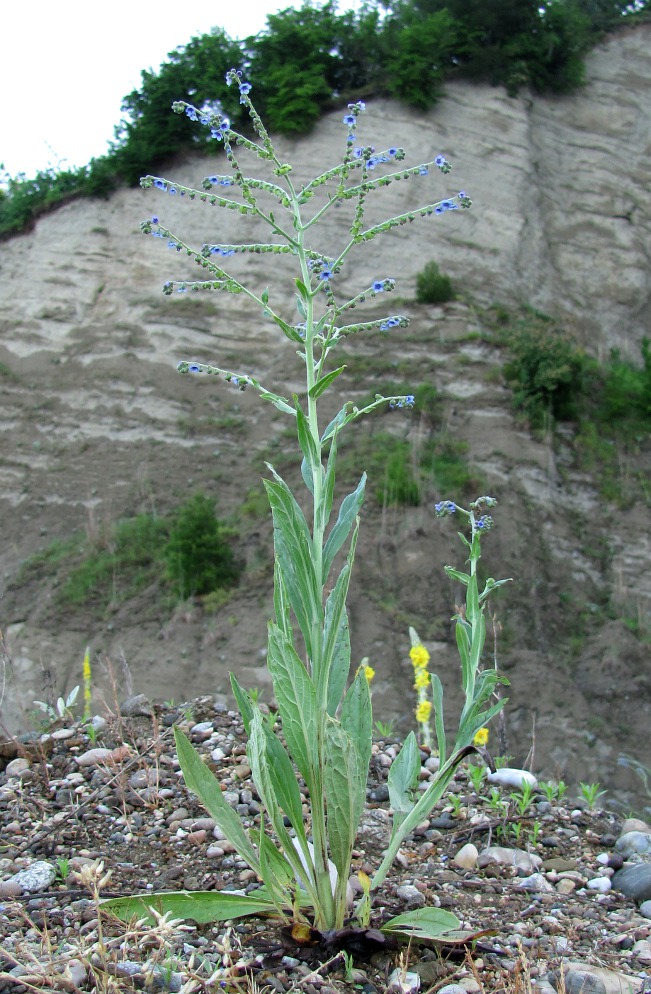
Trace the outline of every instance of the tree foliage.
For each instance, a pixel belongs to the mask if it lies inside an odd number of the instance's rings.
[[[107,195],[119,182],[136,183],[142,174],[156,171],[185,148],[208,149],[204,128],[170,111],[176,99],[221,110],[240,131],[245,126],[237,94],[225,86],[226,70],[241,65],[255,88],[256,103],[272,133],[297,134],[309,131],[324,110],[371,96],[388,96],[423,110],[435,105],[447,79],[458,77],[504,86],[512,96],[525,87],[536,93],[571,91],[583,83],[585,52],[607,31],[651,15],[651,0],[454,0],[376,0],[367,0],[360,10],[339,12],[335,0],[319,3],[306,0],[300,10],[286,9],[268,17],[265,31],[241,41],[233,40],[219,27],[172,51],[158,70],[142,70],[140,86],[123,98],[123,119],[117,127],[110,152],[81,169],[61,172],[46,170],[32,180],[23,175],[5,179],[5,189],[0,191],[0,237],[25,229],[41,212],[74,195]]]

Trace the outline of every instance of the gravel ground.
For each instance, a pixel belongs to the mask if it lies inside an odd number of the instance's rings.
[[[309,945],[299,945],[288,931],[269,919],[204,926],[191,923],[123,924],[98,909],[98,898],[166,890],[254,889],[256,880],[183,784],[174,750],[171,725],[178,721],[206,756],[226,795],[247,822],[254,823],[260,811],[246,758],[243,730],[238,715],[203,697],[183,707],[158,707],[139,697],[125,703],[119,716],[110,718],[92,743],[80,724],[70,724],[23,743],[0,744],[0,991],[129,991],[143,989],[198,991],[215,989],[323,992],[393,990],[400,994],[457,986],[446,994],[537,990],[570,994],[651,993],[651,921],[649,908],[611,886],[611,877],[622,864],[622,830],[651,836],[650,826],[567,800],[571,793],[550,801],[538,787],[526,812],[519,813],[509,787],[474,790],[465,768],[457,774],[451,793],[404,845],[384,886],[375,896],[371,924],[376,927],[393,914],[428,904],[451,911],[477,936],[473,941],[393,949],[375,933],[311,936]],[[386,775],[400,745],[380,740],[373,747],[368,797],[352,869],[372,872],[379,864],[389,833]],[[629,857],[646,873],[649,854]],[[424,756],[422,783],[426,785],[433,763]]]

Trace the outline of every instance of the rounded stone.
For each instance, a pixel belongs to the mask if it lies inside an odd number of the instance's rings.
[[[466,843],[456,854],[453,860],[453,864],[462,869],[470,870],[476,867],[479,853],[476,846],[471,843]]]

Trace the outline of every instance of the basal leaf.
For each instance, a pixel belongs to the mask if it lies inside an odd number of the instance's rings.
[[[365,781],[367,780],[372,747],[372,705],[368,681],[362,669],[360,669],[347,691],[342,704],[340,719],[341,724],[345,731],[349,734],[359,753],[360,761]]]
[[[394,935],[399,933],[409,939],[443,941],[446,935],[459,932],[461,923],[455,915],[440,908],[425,907],[393,917],[381,927],[381,931]]]
[[[270,623],[268,641],[268,665],[283,724],[283,733],[290,753],[311,791],[315,782],[317,735],[316,695],[312,680],[290,641],[275,624]]]
[[[174,734],[178,757],[186,784],[199,798],[208,812],[239,854],[255,872],[259,872],[259,860],[243,827],[239,816],[223,797],[220,783],[204,763],[197,752],[182,731],[175,725]]]
[[[169,913],[173,919],[191,919],[198,923],[220,922],[250,916],[273,914],[277,911],[268,897],[257,898],[253,895],[242,895],[221,891],[171,891],[143,896],[121,897],[100,901],[102,909],[110,912],[125,922],[134,917],[148,919],[152,925],[157,922],[150,909],[153,909],[159,914]]]
[[[414,792],[418,786],[421,765],[419,751],[415,735],[413,731],[408,735],[390,769],[387,782],[391,807],[393,808],[393,833],[397,830],[404,819],[414,806]]]
[[[352,852],[359,822],[366,798],[366,773],[355,744],[339,722],[327,717],[326,728],[326,760],[324,766],[324,785],[327,813],[327,830],[331,856],[338,873],[336,902],[342,904],[349,875]]]
[[[432,702],[439,758],[441,767],[445,765],[447,754],[446,734],[444,724],[443,701],[443,689],[440,679],[436,673],[430,675],[432,695]]]

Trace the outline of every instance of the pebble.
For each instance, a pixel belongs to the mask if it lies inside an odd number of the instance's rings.
[[[555,990],[569,994],[606,994],[607,989],[603,980],[595,975],[578,970],[564,970],[562,974],[558,971],[553,971],[548,974],[548,978]]]
[[[636,831],[646,833],[651,833],[651,825],[641,819],[635,818],[625,819],[621,827],[621,835]]]
[[[480,851],[478,859],[478,866],[482,868],[492,863],[510,866],[514,866],[526,874],[530,874],[538,869],[542,864],[542,860],[539,856],[518,849],[499,846],[492,846]]]
[[[50,736],[53,740],[58,741],[64,740],[72,737],[76,734],[74,728],[60,728],[51,732]]]
[[[651,900],[645,900],[640,906],[639,913],[644,917],[651,920]]]
[[[608,892],[612,886],[610,878],[606,876],[599,876],[589,880],[586,885],[588,889],[602,893]]]
[[[639,940],[632,946],[632,953],[642,964],[647,965],[651,964],[651,942],[645,939],[643,940]]]
[[[11,877],[5,883],[12,884],[16,884],[20,887],[22,892],[32,893],[41,891],[48,888],[52,883],[56,877],[56,868],[51,864],[45,861],[36,861],[28,867],[19,871]]]
[[[651,833],[636,831],[630,831],[623,834],[617,839],[615,847],[617,850],[625,859],[634,854],[642,854],[651,853]]]
[[[153,708],[151,703],[145,694],[137,694],[129,697],[120,703],[120,711],[123,716],[128,717],[135,717],[139,716],[150,717],[153,715]]]
[[[25,773],[31,769],[31,763],[26,759],[22,757],[11,760],[6,767],[5,772],[8,777],[13,777],[15,776],[20,777]]]
[[[651,899],[651,864],[640,863],[625,867],[614,874],[611,881],[613,889],[617,890],[633,900],[642,902]]]
[[[520,889],[535,892],[552,892],[556,889],[546,878],[542,873],[535,873],[518,880],[515,886]]]
[[[405,884],[397,888],[396,895],[405,902],[409,910],[426,906],[426,901],[425,896],[413,885],[409,885]]]
[[[397,967],[389,976],[387,990],[394,992],[400,992],[400,994],[415,994],[420,988],[420,978],[417,973],[405,970]]]
[[[519,769],[505,767],[488,773],[486,779],[490,783],[517,788],[526,783],[532,786],[536,785],[537,779],[534,775],[527,771]]]
[[[453,860],[453,864],[463,869],[472,870],[477,864],[479,854],[475,845],[471,843],[466,843],[456,854]]]

